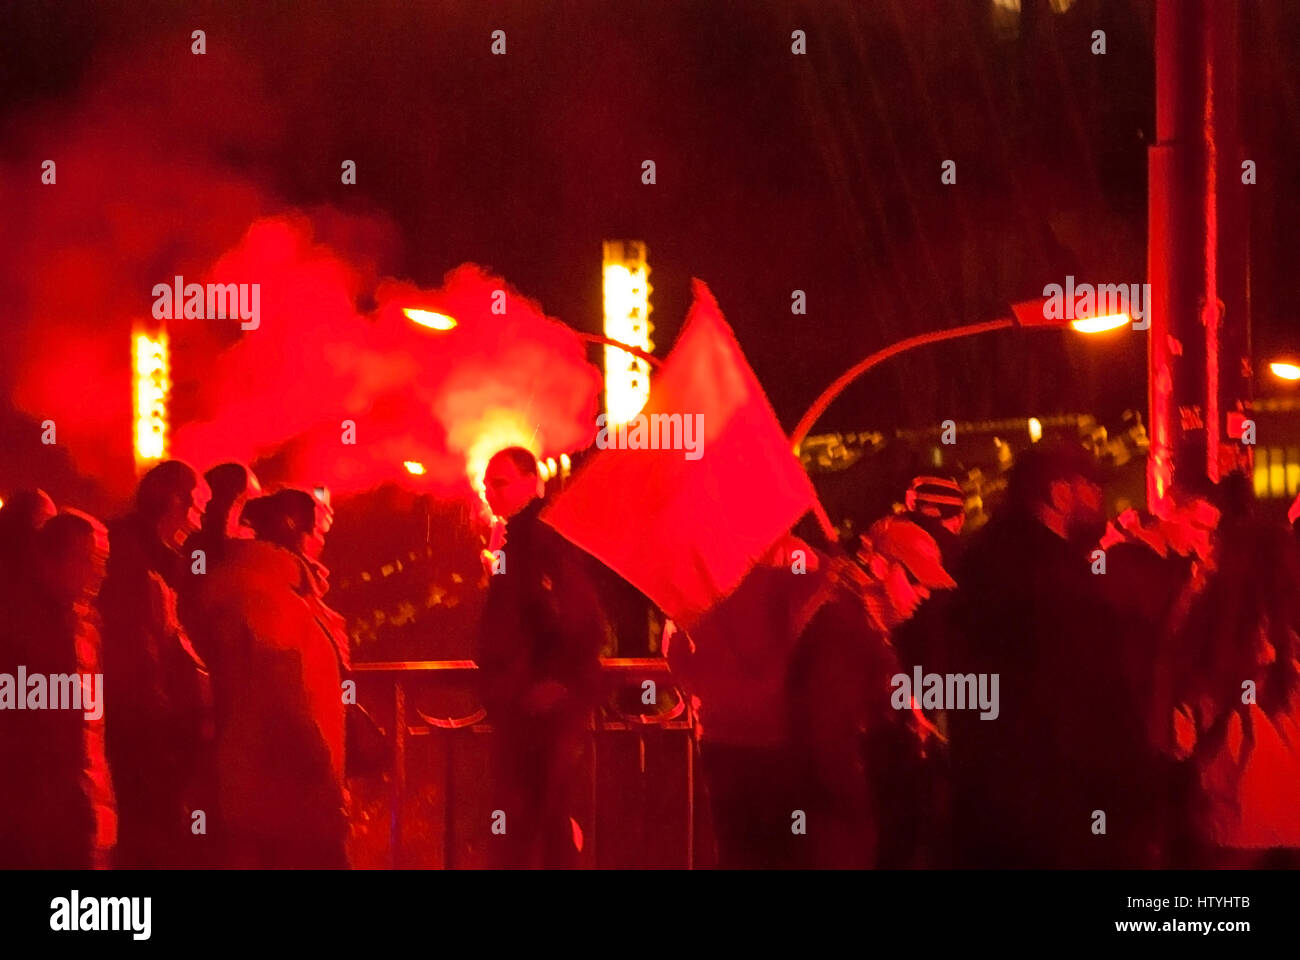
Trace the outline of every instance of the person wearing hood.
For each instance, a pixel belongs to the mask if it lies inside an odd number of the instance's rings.
[[[243,516],[258,536],[253,540],[229,540],[224,562],[210,572],[200,588],[197,605],[221,654],[214,658],[213,684],[217,723],[218,815],[228,866],[269,868],[342,868],[348,866],[346,796],[344,785],[344,713],[339,646],[346,648],[346,637],[336,638],[320,621],[320,574],[310,569],[303,555],[316,532],[314,497],[301,491],[285,490],[249,502]]]
[[[1108,576],[1100,575],[1096,550],[1106,527],[1098,463],[1083,447],[1037,445],[1021,454],[1011,474],[1005,504],[964,553],[953,610],[953,642],[944,672],[1000,676],[1000,714],[993,720],[969,710],[950,711],[955,861],[958,866],[988,868],[1127,867],[1156,865],[1163,855],[1163,817],[1168,808],[1167,768],[1150,742],[1140,673],[1129,669],[1121,618],[1107,598]]]

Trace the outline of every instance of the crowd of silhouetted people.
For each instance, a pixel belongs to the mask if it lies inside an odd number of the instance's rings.
[[[342,678],[350,668],[343,620],[324,603],[326,572],[318,556],[332,517],[327,505],[308,492],[286,488],[263,497],[256,477],[242,464],[221,464],[201,476],[182,461],[164,461],[142,476],[131,512],[108,526],[79,510],[60,509],[41,491],[18,493],[0,509],[0,612],[6,623],[0,654],[0,672],[29,678],[0,716],[0,753],[8,787],[0,793],[0,862],[9,867],[346,867]],[[55,689],[71,676],[82,688],[80,700],[55,702]]]
[[[851,543],[819,550],[792,538],[782,544],[668,656],[685,646],[676,669],[700,700],[704,769],[722,866],[1034,868],[1300,866],[1300,517],[1293,529],[1259,514],[1248,479],[1237,473],[1196,489],[1174,488],[1159,517],[1130,508],[1109,521],[1104,508],[1105,469],[1082,447],[1043,444],[1019,456],[1004,498],[985,527],[962,537],[966,497],[952,477],[917,476],[896,510]],[[813,563],[817,576],[791,576],[792,561]]]
[[[1038,446],[1020,456],[994,518],[973,534],[965,530],[967,496],[951,476],[917,476],[893,513],[844,543],[787,534],[689,631],[666,621],[660,648],[693,710],[707,802],[702,811],[722,867],[1127,867],[1300,865],[1300,516],[1292,528],[1260,517],[1247,480],[1234,473],[1212,488],[1174,489],[1158,515],[1131,510],[1107,519],[1099,463],[1080,448]],[[131,512],[108,526],[35,490],[11,496],[0,510],[0,770],[0,864],[9,867],[348,867],[345,743],[349,653],[346,622],[325,603],[328,573],[319,560],[333,512],[321,495],[287,488],[265,496],[249,468],[225,463],[200,475],[182,461],[165,461],[142,476]],[[476,658],[492,738],[491,861],[503,867],[570,867],[580,864],[591,716],[601,703],[600,653],[614,646],[592,559],[541,520],[544,489],[533,454],[513,447],[492,458],[483,481],[492,518],[482,552],[488,592]],[[72,676],[82,697],[62,704]]]

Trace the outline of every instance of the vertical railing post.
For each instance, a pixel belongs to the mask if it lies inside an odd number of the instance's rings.
[[[394,766],[390,802],[392,806],[390,829],[390,849],[391,867],[396,868],[399,864],[402,839],[402,820],[404,809],[406,770],[406,713],[405,692],[400,674],[394,678]]]

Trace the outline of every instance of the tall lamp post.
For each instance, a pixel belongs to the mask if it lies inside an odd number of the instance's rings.
[[[1156,141],[1148,148],[1148,279],[1151,285],[1148,361],[1149,405],[1148,508],[1162,514],[1171,486],[1204,478],[1216,483],[1225,472],[1249,467],[1251,446],[1241,443],[1234,426],[1250,415],[1252,393],[1249,276],[1248,271],[1250,188],[1243,190],[1240,115],[1240,0],[1155,0]]]

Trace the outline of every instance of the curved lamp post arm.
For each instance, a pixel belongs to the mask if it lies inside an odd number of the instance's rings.
[[[638,347],[598,334],[575,330],[574,333],[582,340],[589,342],[601,344],[617,348],[635,356],[645,361],[651,366],[657,368],[662,365],[662,361]]]
[[[1017,323],[1009,317],[1000,319],[917,335],[900,341],[871,354],[849,369],[826,388],[805,413],[790,436],[791,446],[797,455],[803,441],[815,423],[835,399],[855,380],[868,370],[893,356],[919,346],[1009,328]]]

